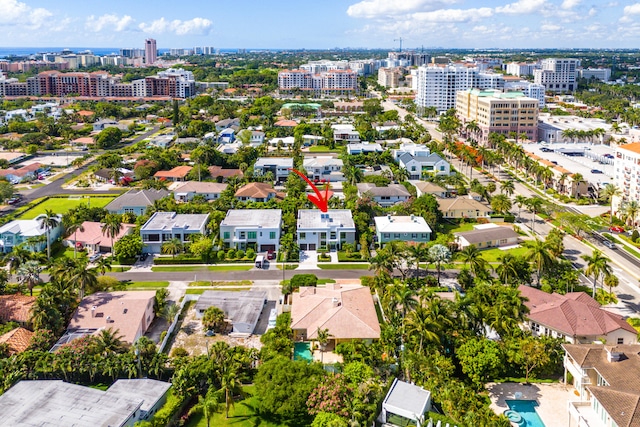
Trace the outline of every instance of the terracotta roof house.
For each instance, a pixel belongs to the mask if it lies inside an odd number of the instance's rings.
[[[0,344],[8,344],[8,349],[9,355],[12,355],[24,352],[30,345],[33,332],[21,327],[18,327],[0,336]]]
[[[119,291],[115,292],[99,292],[83,298],[75,312],[68,326],[67,331],[82,330],[97,331],[101,329],[111,329],[118,332],[123,337],[123,341],[131,344],[144,334],[154,319],[154,313],[153,309],[155,297],[155,291]]]
[[[30,322],[32,306],[35,303],[36,297],[29,296],[18,294],[13,294],[11,295],[0,295],[0,321],[4,323],[12,321],[22,325],[26,325]]]
[[[193,167],[190,166],[178,166],[168,171],[159,171],[154,174],[154,178],[158,179],[176,182],[179,181],[185,181],[186,177]]]
[[[124,194],[118,197],[108,204],[105,208],[109,213],[121,214],[126,213],[133,213],[137,215],[141,215],[145,213],[148,207],[153,205],[155,201],[159,200],[169,195],[169,191],[162,189],[158,190],[152,189],[147,190],[131,190]]]
[[[499,226],[495,224],[483,224],[475,227],[474,231],[458,232],[453,233],[457,244],[460,249],[473,245],[480,249],[495,247],[509,246],[517,244],[519,240],[519,234],[510,227],[504,226]]]
[[[526,298],[525,304],[529,310],[525,327],[535,335],[544,335],[563,338],[570,343],[583,344],[603,340],[611,344],[637,344],[637,331],[620,316],[601,308],[600,304],[584,292],[573,292],[562,295],[554,293],[550,294],[529,286],[519,286],[521,297]]]
[[[455,197],[457,198],[438,199],[439,210],[443,213],[443,218],[488,218],[492,210],[489,206],[467,197]]]
[[[330,336],[330,347],[342,341],[357,339],[371,340],[380,338],[380,327],[370,289],[359,285],[342,285],[337,284],[327,284],[325,288],[307,287],[301,287],[298,292],[292,293],[291,322],[295,340],[300,341],[312,340],[317,338],[317,330],[328,329]]]
[[[94,253],[99,252],[107,253],[112,251],[112,239],[102,232],[103,224],[98,222],[86,221],[82,223],[82,230],[79,230],[64,239],[65,243],[70,247],[85,248]],[[135,225],[131,224],[123,224],[120,232],[113,239],[114,244],[124,236],[131,233]]]
[[[227,184],[208,182],[189,181],[179,185],[173,189],[175,200],[179,202],[187,202],[192,200],[196,196],[203,196],[205,200],[210,201],[218,199],[221,195],[223,191],[227,188]]]
[[[95,144],[95,140],[91,137],[80,137],[70,141],[72,144],[79,145],[93,145]]]
[[[229,178],[234,177],[242,178],[244,175],[241,169],[224,169],[219,166],[210,166],[208,169],[211,177],[217,180],[220,179],[224,182]]]
[[[243,201],[266,202],[279,196],[271,183],[252,182],[241,187],[236,191],[235,196],[239,200]]]
[[[289,120],[283,119],[284,120],[280,120],[274,123],[274,127],[295,127],[299,124],[297,122],[293,120]]]
[[[580,398],[569,402],[568,409],[571,420],[569,425],[596,427],[640,427],[640,345],[567,344],[562,344],[566,354],[564,359],[565,383],[572,384]]]

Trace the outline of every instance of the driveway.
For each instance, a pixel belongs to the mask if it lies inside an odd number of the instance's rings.
[[[318,266],[317,259],[318,255],[317,251],[313,250],[309,250],[305,251],[300,251],[299,267],[297,268],[300,270],[309,270],[320,269]]]

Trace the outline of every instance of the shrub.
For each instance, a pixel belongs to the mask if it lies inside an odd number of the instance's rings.
[[[223,250],[219,250],[217,253],[217,259],[220,261],[224,261],[225,259],[225,251]]]
[[[295,274],[290,281],[292,289],[296,289],[300,287],[316,287],[318,279],[314,274]]]
[[[236,256],[236,250],[232,248],[228,250],[226,255],[226,259],[234,259]]]
[[[189,356],[189,354],[187,350],[181,347],[177,347],[171,350],[171,357],[185,357]]]
[[[515,216],[513,215],[505,215],[504,218],[504,222],[509,223],[514,223],[515,221]]]
[[[485,218],[477,218],[476,222],[478,223],[476,224],[486,224],[490,222],[489,219]]]
[[[245,253],[244,250],[238,250],[236,253],[236,258],[240,259],[245,257]]]
[[[255,250],[251,248],[247,249],[245,256],[250,259],[254,259],[256,255]]]
[[[636,243],[640,237],[640,232],[639,234],[638,230],[634,229],[630,237],[632,242]]]

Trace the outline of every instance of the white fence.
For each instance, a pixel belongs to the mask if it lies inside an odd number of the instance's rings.
[[[165,348],[168,344],[174,330],[178,327],[179,321],[180,316],[184,310],[186,304],[191,301],[197,301],[201,295],[198,294],[185,294],[180,305],[180,309],[178,313],[177,313],[167,331],[166,335],[161,343],[159,348],[159,352],[164,352]]]

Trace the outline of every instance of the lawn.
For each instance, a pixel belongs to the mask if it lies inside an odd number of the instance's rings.
[[[319,264],[318,267],[323,270],[349,270],[356,269],[369,270],[369,263],[362,263],[360,264]]]
[[[309,148],[309,152],[316,153],[338,153],[341,151],[338,149],[331,149],[330,147],[326,146],[319,146],[315,145],[317,146],[312,146]]]
[[[67,198],[51,198],[24,212],[18,219],[32,219],[43,213],[49,209],[58,214],[65,214],[71,209],[75,208],[82,204],[89,205],[92,207],[104,207],[113,200],[115,199],[115,196],[111,197],[110,196],[98,197],[87,196],[77,197],[72,196]]]
[[[187,272],[200,271],[204,271],[204,266],[198,265],[193,266],[155,266],[151,268],[152,272]]]
[[[444,229],[443,231],[446,235],[446,233],[462,232],[472,231],[474,226],[478,224],[474,223],[454,224],[453,224],[446,222],[445,221],[442,225]]]
[[[219,272],[234,271],[248,271],[250,270],[254,267],[252,263],[251,265],[238,265],[216,266],[211,266],[207,267],[208,272],[209,271]]]
[[[223,427],[231,426],[236,427],[279,427],[284,424],[271,420],[265,419],[257,414],[258,398],[254,395],[255,391],[255,386],[246,386],[242,388],[246,397],[242,400],[237,402],[229,409],[229,418],[225,418],[224,409],[222,412],[214,414],[210,421],[210,426]],[[191,417],[185,427],[206,427],[207,423],[205,418],[202,414],[198,414]],[[286,424],[291,427],[299,427],[293,424]]]
[[[152,272],[187,272],[208,271],[219,272],[242,271],[247,271],[253,269],[253,264],[248,265],[243,265],[214,266],[206,267],[202,265],[184,266],[156,266],[152,267]]]
[[[135,289],[147,289],[151,290],[154,289],[165,288],[169,286],[169,281],[138,281],[136,282],[128,282],[126,285],[128,290]]]
[[[515,256],[521,256],[525,254],[528,250],[527,248],[523,247],[519,247],[515,248],[506,250],[502,250],[498,248],[489,249],[481,251],[482,257],[486,260],[491,263],[495,263],[499,262],[499,257],[502,257],[504,254],[509,253]]]

